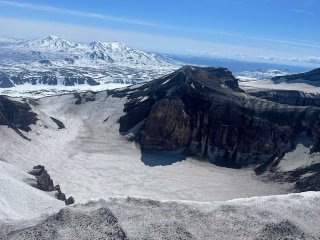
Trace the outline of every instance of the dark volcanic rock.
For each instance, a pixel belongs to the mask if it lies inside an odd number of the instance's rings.
[[[320,191],[320,171],[315,173],[309,176],[305,177],[302,178],[298,180],[295,184],[295,188],[300,191]],[[319,171],[319,169],[317,170]]]
[[[34,166],[32,170],[28,172],[30,174],[36,177],[37,183],[34,187],[38,188],[39,190],[46,191],[57,191],[56,196],[57,199],[65,202],[66,205],[70,205],[74,203],[75,201],[73,197],[70,197],[67,199],[65,194],[61,191],[60,185],[58,185],[54,186],[53,181],[50,176],[45,169],[45,167],[41,165],[36,165],[38,166]]]
[[[40,60],[39,63],[45,65],[52,65],[51,61],[47,60]]]
[[[66,201],[66,197],[64,193],[62,193],[60,186],[61,185],[56,185],[54,188],[54,190],[58,191],[57,192],[56,197],[57,199],[62,201]]]
[[[49,85],[58,85],[58,79],[55,74],[50,73],[52,72],[39,73],[38,76],[33,76],[31,77],[22,73],[15,75],[9,77],[9,76],[2,72],[0,72],[0,88],[9,88],[13,87],[17,85],[20,85],[28,83],[34,85],[42,84]],[[91,77],[78,75],[66,74],[66,76],[64,76],[63,85],[68,86],[72,86],[86,84],[93,86],[99,85],[100,83],[95,80]]]
[[[308,84],[318,86],[320,86],[320,68],[318,68],[311,71],[304,73],[290,75],[284,76],[277,76],[271,79],[276,83],[282,82],[295,83],[304,82],[308,81]]]
[[[141,134],[141,143],[144,148],[153,150],[158,148],[161,149],[165,148],[170,150],[175,149],[188,144],[191,135],[190,118],[186,113],[184,109],[184,103],[179,99],[160,99],[153,107],[149,115],[145,124],[145,127]]]
[[[320,141],[320,108],[314,107],[289,106],[269,101],[246,94],[239,88],[237,79],[225,68],[204,68],[187,66],[169,75],[133,89],[120,90],[114,96],[127,96],[129,100],[124,107],[125,114],[120,119],[120,132],[124,134],[133,133],[136,142],[140,143],[142,149],[153,150],[163,150],[184,149],[188,151],[190,155],[199,155],[208,158],[211,162],[232,165],[245,165],[253,163],[261,163],[270,161],[290,150],[297,135],[303,131],[319,145]]]
[[[69,197],[69,198],[65,200],[65,204],[68,205],[74,204],[75,202],[74,198],[73,197]]]
[[[85,76],[74,76],[70,77],[68,76],[64,78],[63,85],[68,86],[72,86],[86,84],[93,86],[99,85],[101,84],[93,79],[93,78]]]
[[[45,169],[45,167],[40,165],[38,165],[32,168],[34,169],[28,173],[36,177],[37,181],[37,186],[36,186],[39,190],[46,191],[53,191],[54,189],[53,181],[52,180],[50,176]]]
[[[14,87],[14,85],[10,79],[5,73],[1,72],[0,73],[0,88],[9,88]]]
[[[55,122],[58,127],[58,129],[64,129],[65,127],[65,126],[62,122],[55,118],[51,117],[50,117],[53,122]]]
[[[65,58],[64,60],[69,64],[74,64],[75,62],[76,61],[72,58]]]
[[[294,106],[315,106],[320,107],[320,94],[312,93],[307,93],[294,90],[258,90],[248,93],[252,96],[258,97],[264,99],[274,102],[282,104],[286,104]]]
[[[27,103],[23,103],[15,101],[3,96],[0,96],[0,125],[6,125],[12,128],[16,129],[20,129],[24,131],[31,131],[30,126],[31,124],[35,124],[37,120],[37,116],[33,111],[32,113],[31,108]]]

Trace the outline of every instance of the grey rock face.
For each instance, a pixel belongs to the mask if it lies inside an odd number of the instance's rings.
[[[33,112],[31,111],[31,107],[26,103],[17,102],[10,99],[4,96],[0,96],[0,125],[6,125],[12,128],[16,129],[20,129],[24,131],[29,131],[31,130],[30,125],[35,124],[37,120],[37,115]]]
[[[246,94],[239,88],[237,79],[227,69],[219,68],[202,68],[189,66],[181,69],[163,78],[155,80],[137,88],[133,91],[125,90],[118,91],[114,96],[122,97],[127,95],[129,100],[124,109],[125,115],[120,118],[120,130],[121,134],[133,133],[136,141],[141,145],[142,149],[155,150],[170,150],[182,148],[186,149],[190,155],[198,155],[208,158],[210,162],[239,166],[255,163],[267,162],[287,152],[292,148],[294,139],[299,133],[304,132],[319,145],[320,141],[320,108],[316,107],[289,106],[269,101]]]
[[[257,90],[249,93],[250,95],[270,101],[282,104],[286,104],[294,106],[313,106],[320,107],[320,94],[312,93],[306,93],[298,91],[292,90]]]

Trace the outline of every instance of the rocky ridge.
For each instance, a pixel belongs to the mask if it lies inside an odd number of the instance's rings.
[[[122,90],[118,94],[128,95],[128,101],[124,109],[125,115],[120,118],[120,132],[125,135],[130,133],[141,146],[142,150],[171,150],[183,148],[191,155],[198,155],[208,158],[210,162],[242,166],[250,164],[257,164],[272,161],[292,149],[294,140],[299,133],[304,132],[315,142],[314,149],[318,149],[320,132],[320,108],[312,107],[290,106],[269,101],[249,95],[239,88],[237,80],[227,69],[219,68],[204,68],[187,66],[171,74],[132,90]]]
[[[312,85],[319,86],[320,82],[320,68],[318,68],[311,71],[305,73],[293,74],[294,75],[277,76],[271,79],[276,83],[284,82],[291,83],[302,83],[307,82]]]

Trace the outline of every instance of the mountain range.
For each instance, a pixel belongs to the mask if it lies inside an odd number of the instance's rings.
[[[19,85],[26,84],[35,85],[39,84],[50,85],[60,85],[71,86],[83,84],[94,85],[99,85],[102,83],[118,82],[131,83],[145,81],[169,72],[173,69],[177,68],[177,63],[173,60],[154,53],[147,53],[130,47],[122,43],[116,42],[107,43],[96,41],[89,43],[78,43],[56,36],[47,36],[38,39],[22,41],[6,38],[0,39],[0,88],[10,88]]]

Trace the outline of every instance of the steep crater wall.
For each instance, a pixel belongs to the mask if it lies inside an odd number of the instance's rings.
[[[314,107],[290,106],[247,95],[239,88],[237,80],[226,68],[202,68],[189,66],[181,69],[169,75],[134,89],[122,90],[115,95],[125,96],[129,99],[124,109],[125,114],[119,120],[121,134],[134,134],[134,140],[140,144],[143,150],[166,150],[185,149],[188,155],[198,155],[208,158],[210,162],[241,166],[256,163],[261,163],[271,161],[292,149],[296,136],[302,132],[306,132],[308,137],[317,143],[312,150],[316,151],[319,149],[320,135],[320,108]]]

